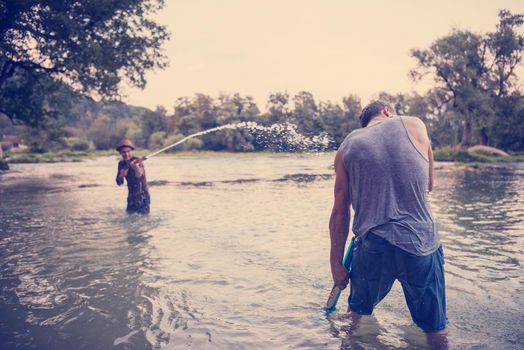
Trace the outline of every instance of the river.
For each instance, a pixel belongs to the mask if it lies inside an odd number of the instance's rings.
[[[424,334],[412,323],[398,281],[372,317],[364,317],[358,329],[350,334],[344,306],[348,291],[344,291],[337,310],[327,318],[322,309],[331,287],[328,222],[332,204],[333,183],[332,154],[194,154],[151,158],[145,163],[152,197],[151,215],[125,214],[126,187],[115,186],[117,157],[104,157],[77,163],[33,164],[12,165],[12,170],[0,176],[0,349],[292,349],[356,349],[427,348]],[[429,200],[438,223],[446,261],[446,286],[451,349],[524,349],[524,176],[524,165],[517,164],[478,169],[437,162],[436,187]]]

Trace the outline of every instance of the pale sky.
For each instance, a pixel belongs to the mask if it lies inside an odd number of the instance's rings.
[[[508,9],[513,13],[524,13],[524,0],[516,0],[302,0],[166,0],[167,4],[155,19],[168,26],[172,39],[164,46],[171,65],[166,70],[148,73],[148,86],[143,90],[126,88],[124,101],[130,104],[152,108],[162,105],[171,113],[176,98],[202,92],[216,98],[221,93],[237,93],[254,97],[260,109],[265,110],[267,99],[271,92],[287,91],[292,96],[302,90],[311,92],[317,101],[341,102],[342,97],[352,94],[360,96],[365,104],[381,91],[392,93],[416,91],[423,92],[427,86],[413,83],[408,76],[409,70],[415,67],[415,60],[408,55],[412,48],[426,48],[433,42],[456,28],[482,33],[496,30],[498,9]],[[522,86],[524,74],[520,74]]]

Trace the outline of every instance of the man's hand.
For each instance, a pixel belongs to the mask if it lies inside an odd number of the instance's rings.
[[[121,178],[123,178],[127,176],[128,172],[128,168],[122,168],[124,169],[120,169],[119,176]]]
[[[349,274],[345,267],[339,262],[333,263],[332,261],[331,265],[331,269],[333,280],[335,285],[344,290],[349,282]]]
[[[130,165],[133,169],[135,172],[136,177],[140,177],[143,175],[142,166],[142,162],[138,159],[134,159],[136,160],[131,161]]]

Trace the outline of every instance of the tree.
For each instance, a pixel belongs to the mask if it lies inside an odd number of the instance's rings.
[[[216,104],[216,118],[218,125],[233,124],[246,121],[256,121],[260,112],[254,100],[251,96],[244,97],[237,93],[232,95],[224,94],[220,95]],[[207,135],[203,137],[205,148],[215,150],[240,151],[254,151],[253,143],[254,137],[248,130],[241,128],[236,129],[225,130]]]
[[[481,113],[478,102],[484,101],[486,96],[486,90],[481,79],[486,74],[486,67],[481,55],[482,49],[482,40],[480,36],[472,32],[455,30],[451,35],[437,40],[428,50],[413,50],[412,55],[418,60],[420,71],[414,72],[413,77],[417,77],[417,73],[424,70],[429,71],[434,69],[437,86],[434,90],[439,90],[444,98],[443,103],[450,103],[462,118],[463,127],[462,146],[467,147],[471,144],[473,121],[475,115]]]
[[[64,110],[53,105],[53,99],[60,99],[62,93],[67,90],[104,98],[118,98],[120,82],[125,78],[131,85],[142,88],[146,85],[145,72],[151,69],[164,67],[168,64],[160,46],[169,38],[165,28],[148,18],[164,6],[164,0],[116,0],[112,1],[98,0],[87,1],[65,0],[60,1],[52,0],[0,0],[0,111],[12,120],[36,126],[44,119]]]
[[[399,93],[395,95],[390,94],[386,92],[380,92],[377,99],[388,103],[394,108],[396,115],[408,115],[412,114],[408,112],[409,108],[406,102],[408,97],[406,95]]]
[[[217,126],[217,116],[215,102],[213,98],[204,94],[196,93],[192,99],[187,97],[178,98],[175,102],[175,111],[168,124],[170,130],[177,131],[187,136],[193,133]]]
[[[143,114],[140,119],[141,133],[141,139],[143,140],[151,140],[150,136],[159,132],[163,132],[167,129],[167,125],[166,110],[162,107],[157,107],[155,111],[149,111]],[[150,148],[158,148],[158,141],[153,145],[149,144],[149,141],[142,146]],[[157,133],[157,139],[159,136]]]
[[[319,103],[319,116],[320,122],[322,126],[321,129],[329,134],[331,138],[331,143],[328,148],[334,149],[338,148],[343,140],[347,135],[349,131],[347,127],[349,120],[346,120],[345,118],[343,109],[337,104],[330,102],[332,101],[323,102],[323,101]]]
[[[337,149],[349,133],[355,129],[359,128],[359,116],[362,109],[360,99],[352,94],[343,98],[342,103],[342,107],[329,101],[325,102],[320,102],[319,107],[319,116],[322,127],[316,132],[321,131],[326,132],[331,138],[330,149]]]
[[[429,73],[433,74],[437,86],[429,93],[439,97],[438,101],[443,105],[448,105],[460,121],[462,132],[461,143],[462,147],[469,147],[475,136],[479,142],[488,143],[488,131],[493,125],[495,120],[502,117],[497,106],[501,101],[518,92],[517,87],[515,69],[522,60],[524,49],[524,37],[516,31],[524,23],[523,15],[512,15],[508,10],[501,10],[499,14],[499,23],[495,32],[482,35],[466,31],[455,30],[450,34],[434,42],[428,49],[422,50],[415,49],[410,53],[418,60],[418,67],[412,71],[412,77],[416,80]]]
[[[307,135],[315,134],[320,128],[320,124],[318,107],[311,92],[302,91],[293,96],[294,108],[291,114],[290,121],[298,126],[298,132]]]
[[[267,104],[267,119],[269,124],[282,123],[288,121],[291,114],[289,103],[289,94],[286,92],[277,92],[269,95],[269,98]]]
[[[121,119],[114,121],[107,115],[98,115],[87,132],[88,138],[93,141],[96,149],[101,150],[113,149],[125,135],[127,130],[127,126],[131,120]]]

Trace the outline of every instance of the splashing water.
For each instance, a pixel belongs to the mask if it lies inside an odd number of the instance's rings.
[[[297,130],[297,126],[291,123],[275,124],[268,126],[263,126],[251,121],[243,122],[229,124],[209,129],[192,134],[145,157],[147,159],[183,143],[188,140],[196,137],[223,130],[229,130],[242,128],[246,129],[255,136],[256,141],[265,146],[272,144],[276,144],[279,151],[287,150],[290,151],[323,151],[327,149],[331,141],[330,137],[325,133],[310,137],[300,134]]]

